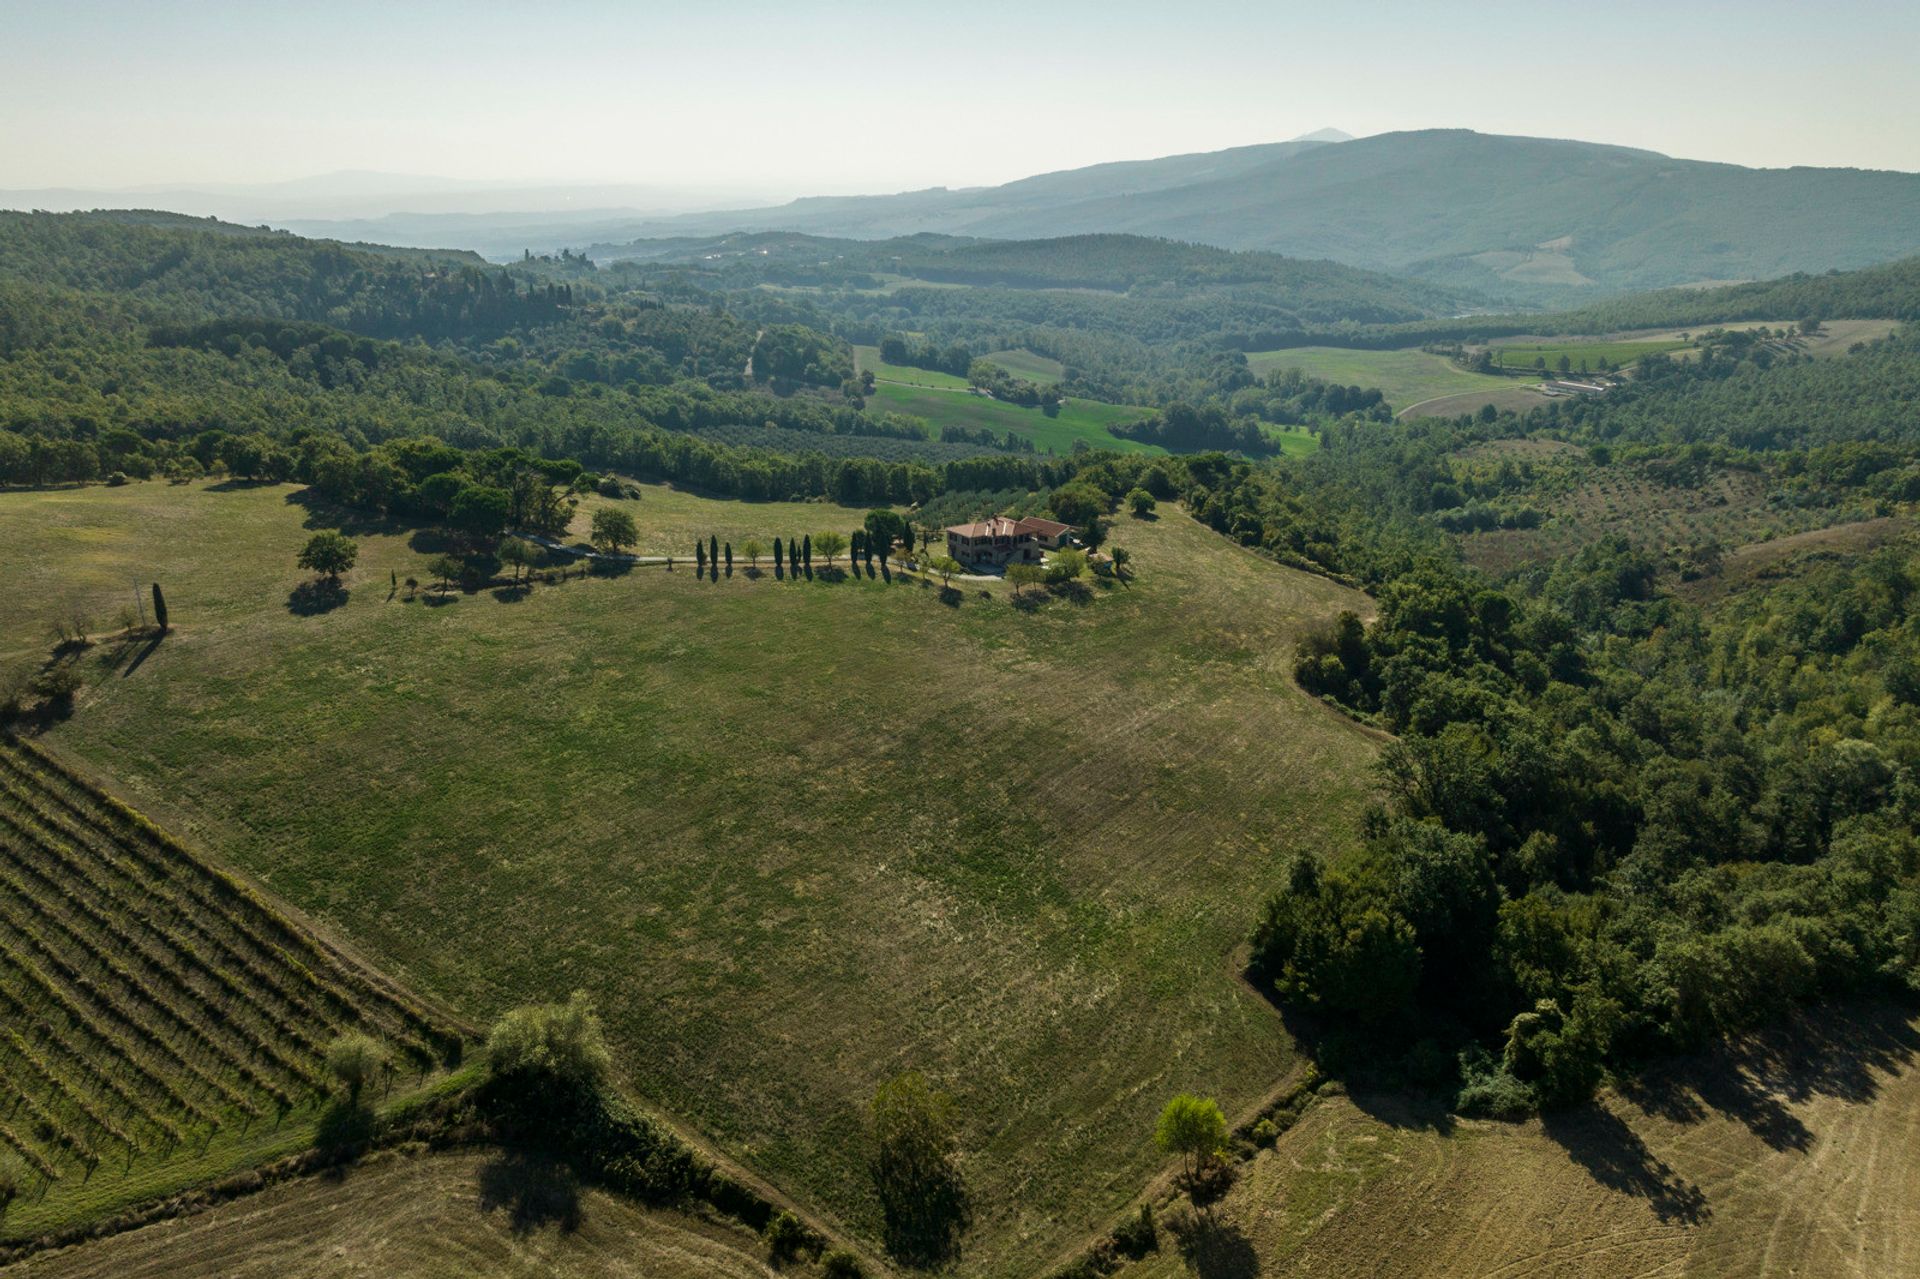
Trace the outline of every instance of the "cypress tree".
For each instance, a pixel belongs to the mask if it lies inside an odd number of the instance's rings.
[[[773,554],[774,570],[776,574],[776,580],[784,580],[783,546],[781,538],[776,536],[773,546]]]
[[[159,631],[163,634],[169,632],[169,618],[166,603],[160,586],[156,581],[152,586],[152,598],[154,610],[155,621]]]
[[[733,555],[730,541],[724,545],[724,549],[725,571],[726,575],[730,580],[733,570]]]
[[[717,535],[711,535],[708,557],[711,579],[717,582],[720,568],[720,550]]]
[[[705,544],[696,539],[696,578],[704,574],[706,559]]]
[[[813,573],[811,565],[811,542],[810,533],[803,537],[803,567],[807,580],[812,581]]]

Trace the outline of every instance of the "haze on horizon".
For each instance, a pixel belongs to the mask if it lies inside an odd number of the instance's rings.
[[[0,52],[0,188],[167,188],[284,181],[346,170],[446,177],[519,185],[624,185],[754,199],[996,183],[1054,169],[1275,141],[1334,125],[1354,135],[1437,127],[1575,138],[1754,166],[1815,165],[1920,170],[1920,7],[1847,0],[1816,7],[1773,0],[1674,7],[1631,0],[1604,10],[1498,1],[1472,11],[1401,1],[1348,6],[1110,3],[873,6],[826,2],[667,6],[583,1],[301,5],[213,0],[184,9],[126,0],[19,4]]]

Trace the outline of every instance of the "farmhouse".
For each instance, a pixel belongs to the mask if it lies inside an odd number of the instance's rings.
[[[1073,529],[1070,525],[1035,517],[1016,520],[1003,516],[996,516],[985,521],[953,526],[945,530],[949,556],[968,566],[1003,566],[1010,563],[1039,562],[1044,551],[1059,548]]]

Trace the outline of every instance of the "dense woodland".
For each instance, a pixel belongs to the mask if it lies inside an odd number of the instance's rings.
[[[0,484],[186,480],[210,474],[307,483],[331,501],[487,536],[564,528],[571,493],[606,471],[740,496],[914,506],[921,521],[1048,510],[1096,532],[1139,490],[1278,560],[1365,586],[1379,601],[1374,623],[1347,616],[1298,654],[1300,685],[1394,734],[1362,847],[1299,863],[1257,914],[1256,973],[1315,1029],[1327,1063],[1381,1069],[1455,1092],[1461,1108],[1502,1114],[1584,1098],[1606,1074],[1768,1019],[1801,998],[1920,994],[1920,848],[1914,837],[1920,758],[1920,541],[1907,535],[1870,554],[1808,559],[1703,607],[1680,598],[1668,548],[1608,537],[1497,580],[1462,563],[1460,533],[1548,519],[1538,471],[1487,450],[1507,440],[1552,440],[1680,491],[1728,468],[1763,477],[1767,498],[1826,522],[1897,513],[1920,497],[1920,340],[1904,335],[1819,362],[1728,335],[1687,363],[1653,357],[1613,396],[1392,426],[1379,392],[1249,371],[1236,346],[1254,341],[1245,259],[1160,245],[1169,300],[997,286],[1074,279],[1057,249],[926,248],[994,287],[861,291],[850,268],[813,293],[766,291],[762,266],[695,271],[678,262],[596,273],[574,258],[491,267],[453,255],[386,253],[162,217],[0,215]],[[888,358],[975,375],[975,352],[1023,346],[1067,365],[1063,388],[1159,410],[1127,433],[1178,455],[1038,454],[986,433],[937,440],[922,421],[865,410],[848,343],[883,340]],[[1901,316],[1920,314],[1920,277],[1911,261],[1864,272],[1612,303],[1606,326],[1736,320],[1745,312]],[[1317,426],[1323,448],[1307,458],[1271,458],[1261,422]],[[1082,290],[1136,260],[1098,243],[1074,257]]]

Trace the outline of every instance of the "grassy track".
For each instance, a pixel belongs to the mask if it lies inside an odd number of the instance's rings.
[[[277,486],[224,493],[138,485],[10,496],[0,507],[0,535],[54,565],[44,582],[67,583],[69,559],[106,586],[165,558],[177,632],[128,677],[97,682],[52,738],[407,977],[481,1021],[509,1004],[583,987],[598,995],[632,1083],[782,1187],[864,1232],[876,1227],[860,1119],[873,1085],[902,1068],[924,1068],[962,1099],[977,1221],[962,1267],[970,1274],[1017,1274],[1120,1206],[1160,1164],[1149,1140],[1152,1116],[1170,1092],[1199,1087],[1237,1108],[1264,1091],[1295,1059],[1276,1017],[1235,980],[1232,958],[1292,850],[1344,848],[1369,788],[1370,741],[1291,687],[1288,657],[1300,627],[1364,600],[1328,582],[1268,565],[1170,510],[1157,522],[1121,521],[1113,540],[1135,552],[1138,583],[1027,615],[970,594],[954,609],[922,587],[734,580],[716,584],[654,570],[545,588],[511,603],[483,593],[436,606],[387,599],[389,570],[417,573],[424,559],[404,531],[366,532],[346,605],[315,617],[284,608],[306,512]],[[715,502],[710,515],[672,514],[676,539],[693,526],[750,527],[752,507]],[[644,524],[680,504],[653,491],[631,508]],[[791,531],[793,511],[776,512],[763,532]]]
[[[458,1037],[409,1000],[342,962],[297,926],[32,748],[0,740],[0,1094],[0,1144],[25,1192],[0,1219],[5,1238],[27,1237],[309,1142],[327,1107],[324,1051],[334,1035],[357,1029],[386,1042],[403,1084],[424,1081]]]
[[[1396,411],[1433,397],[1482,391],[1497,392],[1512,389],[1513,379],[1463,370],[1444,357],[1416,349],[1374,351],[1327,347],[1303,347],[1248,354],[1249,367],[1259,377],[1284,368],[1299,368],[1309,376],[1341,384],[1380,389]]]
[[[29,1272],[37,1279],[69,1279],[110,1274],[119,1279],[332,1279],[340,1275],[405,1276],[409,1279],[643,1279],[765,1279],[770,1274],[759,1239],[742,1229],[665,1210],[650,1210],[603,1193],[579,1188],[561,1169],[499,1153],[461,1153],[432,1156],[382,1155],[337,1175],[308,1177],[200,1213],[33,1259]]]

